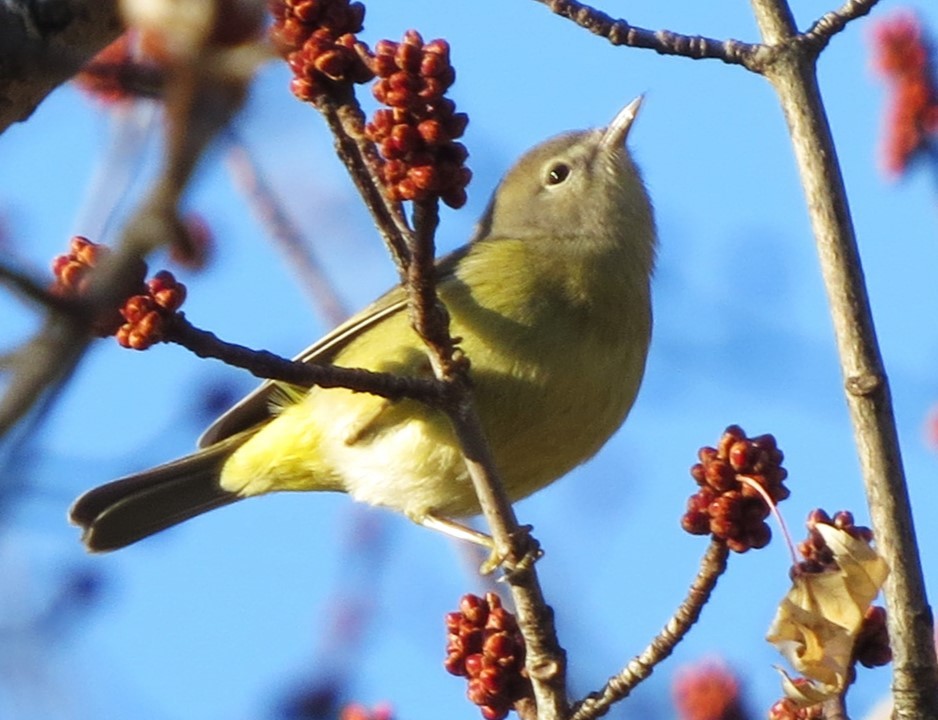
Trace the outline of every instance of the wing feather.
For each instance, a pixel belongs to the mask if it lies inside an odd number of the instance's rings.
[[[351,341],[370,328],[407,308],[407,298],[402,286],[397,286],[294,357],[297,362],[328,364]],[[268,380],[261,384],[218,418],[202,433],[197,444],[200,449],[208,447],[270,418],[272,401],[276,399],[280,386],[277,382]],[[469,251],[467,246],[440,259],[437,264],[438,282],[443,282],[452,275],[457,262]]]

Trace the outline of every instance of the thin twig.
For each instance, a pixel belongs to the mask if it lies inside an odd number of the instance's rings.
[[[350,368],[288,360],[268,351],[250,349],[243,346],[223,341],[212,333],[192,326],[180,312],[168,326],[164,340],[184,347],[199,357],[218,359],[229,365],[242,368],[259,378],[275,380],[305,387],[316,385],[325,388],[345,387],[358,392],[364,392],[394,400],[409,398],[436,405],[440,403],[443,394],[439,382],[422,378],[401,376],[354,368]]]
[[[335,97],[326,96],[318,100],[316,106],[321,112],[334,136],[336,152],[348,171],[387,246],[402,276],[409,261],[408,238],[411,233],[398,203],[393,203],[386,198],[377,179],[374,147],[364,136],[364,118],[353,93],[349,90],[344,94],[340,94]]]
[[[808,49],[783,54],[784,60],[770,65],[765,70],[779,97],[788,125],[803,185],[833,319],[847,399],[878,548],[891,570],[885,589],[890,638],[893,654],[895,717],[905,719],[938,718],[938,664],[934,647],[932,618],[926,594],[888,384],[878,345],[848,203],[834,143],[816,80],[815,54]],[[751,0],[766,44],[786,43],[794,36],[792,16],[784,0]]]
[[[760,47],[731,39],[721,41],[701,36],[690,36],[671,32],[666,30],[654,31],[634,26],[623,19],[617,19],[589,5],[573,0],[537,0],[556,14],[569,19],[581,27],[605,38],[613,44],[654,50],[660,54],[681,56],[693,59],[717,59],[729,64],[749,66]]]
[[[813,46],[814,52],[818,53],[826,47],[832,37],[844,29],[849,22],[863,16],[867,15],[880,0],[847,0],[839,9],[826,13],[815,22],[802,36],[804,41]]]
[[[656,665],[668,657],[698,619],[703,608],[707,603],[718,580],[727,567],[728,551],[725,542],[713,538],[701,561],[699,571],[685,598],[672,617],[652,642],[617,675],[611,678],[601,692],[592,694],[578,704],[570,720],[592,720],[605,714],[614,703],[626,697],[643,680],[651,675]]]
[[[137,288],[139,262],[157,247],[174,243],[186,244],[188,237],[179,218],[177,204],[187,185],[195,166],[209,142],[239,107],[244,98],[248,76],[222,77],[211,74],[211,63],[203,68],[201,56],[186,65],[178,65],[167,87],[167,147],[161,171],[141,209],[124,228],[118,245],[91,274],[90,287],[84,298],[89,317],[96,317],[100,310],[118,307]],[[39,332],[18,354],[12,378],[0,400],[0,438],[4,435],[42,399],[53,396],[58,387],[72,372],[92,339],[87,318],[67,319],[59,315],[50,315]]]
[[[450,334],[449,313],[436,295],[435,278],[435,250],[434,235],[439,221],[438,200],[434,199],[414,203],[414,231],[409,249],[410,261],[406,269],[407,288],[410,294],[413,327],[432,351],[431,360],[435,365],[435,371],[440,380],[455,381],[457,375],[465,370],[456,366],[456,343]]]

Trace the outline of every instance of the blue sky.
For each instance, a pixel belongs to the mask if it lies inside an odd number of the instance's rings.
[[[647,98],[629,141],[656,205],[661,247],[654,287],[655,332],[643,389],[627,423],[596,459],[517,508],[547,550],[538,568],[571,661],[571,687],[577,695],[594,689],[644,647],[683,597],[707,541],[685,535],[677,524],[693,485],[687,473],[699,446],[714,443],[726,424],[739,423],[751,434],[773,431],[786,455],[792,498],[781,506],[797,541],[810,508],[849,509],[867,519],[823,286],[783,118],[767,82],[738,68],[613,47],[529,1],[437,2],[369,3],[364,38],[399,38],[407,27],[450,41],[458,78],[451,95],[471,119],[465,138],[475,176],[465,210],[444,211],[438,241],[442,251],[464,243],[498,178],[524,150],[558,131],[602,125],[639,92]],[[209,418],[204,408],[205,388],[251,389],[252,379],[169,346],[135,354],[104,341],[95,347],[8,478],[30,488],[0,506],[0,568],[17,581],[0,586],[0,630],[16,641],[0,645],[0,678],[11,667],[22,674],[22,684],[0,681],[0,718],[140,717],[164,720],[264,718],[293,685],[345,668],[351,673],[350,700],[392,703],[400,720],[479,717],[463,697],[465,684],[443,672],[443,617],[464,593],[484,590],[460,547],[401,518],[359,508],[342,495],[281,495],[237,504],[111,556],[86,557],[63,515],[72,498],[86,488],[187,452]],[[879,335],[890,379],[931,593],[938,577],[938,528],[922,510],[936,506],[938,458],[923,440],[923,422],[938,397],[938,334],[929,321],[938,305],[936,188],[925,171],[891,184],[878,171],[877,154],[885,94],[869,67],[869,19],[836,36],[820,62],[820,79],[846,180]],[[394,281],[394,270],[340,168],[320,117],[290,97],[284,67],[265,68],[237,125],[350,307],[359,308]],[[0,209],[12,249],[33,266],[43,269],[74,232],[95,232],[105,186],[124,185],[120,162],[104,161],[118,123],[68,86],[56,92],[29,121],[0,136]],[[217,258],[202,274],[177,273],[190,287],[187,316],[226,339],[291,355],[327,329],[233,186],[219,148],[204,163],[186,204],[209,221],[217,239]],[[753,711],[761,715],[779,694],[775,652],[762,638],[787,587],[788,556],[777,535],[766,550],[734,557],[699,625],[666,665],[609,717],[671,716],[662,699],[676,666],[718,654],[744,673]],[[605,5],[639,26],[751,41],[758,35],[746,4],[644,1]],[[102,577],[101,599],[69,622],[37,624],[28,620],[52,601],[63,576],[90,571]],[[338,610],[360,604],[369,620],[361,644],[344,647],[330,629]],[[862,671],[850,705],[857,717],[887,690],[888,670]],[[3,296],[4,346],[24,335],[33,317]],[[153,143],[129,161],[143,176],[127,190],[138,194],[159,151]],[[831,7],[814,0],[793,4],[801,27]],[[378,538],[367,553],[353,538],[364,522]],[[938,33],[938,8],[922,3],[916,8]],[[899,7],[883,2],[875,18]]]

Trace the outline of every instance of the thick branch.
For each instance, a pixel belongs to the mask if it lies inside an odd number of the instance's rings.
[[[777,92],[788,123],[815,236],[823,276],[829,298],[846,391],[877,544],[891,571],[885,589],[894,665],[893,691],[897,718],[938,718],[938,663],[935,656],[931,612],[928,606],[887,380],[877,342],[847,199],[832,137],[817,84],[813,53],[807,50],[778,55],[778,60],[765,69]],[[779,0],[752,0],[766,41],[784,40],[787,30],[786,11]]]
[[[654,50],[660,54],[681,56],[693,59],[718,59],[729,64],[740,64],[748,67],[759,47],[730,39],[722,41],[700,36],[688,36],[664,30],[653,31],[633,26],[623,19],[615,19],[597,9],[576,0],[537,0],[548,7],[554,13],[567,18],[593,33],[605,38],[614,45],[623,45]]]
[[[0,438],[5,437],[30,411],[43,406],[57,391],[61,383],[70,375],[85,349],[90,338],[82,323],[58,313],[50,313],[40,331],[27,343],[6,357],[2,371],[10,374],[11,378],[0,398]]]
[[[84,63],[118,36],[122,30],[116,0],[45,0],[41,2],[28,2],[24,0],[12,0],[0,4],[0,123],[0,132],[6,130],[12,123],[25,120],[51,91],[72,76]]]

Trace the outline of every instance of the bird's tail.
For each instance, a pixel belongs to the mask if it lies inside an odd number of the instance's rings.
[[[236,501],[242,497],[222,488],[219,483],[220,471],[226,460],[254,431],[245,431],[183,458],[140,473],[121,478],[86,492],[74,502],[69,512],[70,521],[82,529],[82,540],[90,552],[105,552],[118,549],[200,514]]]

